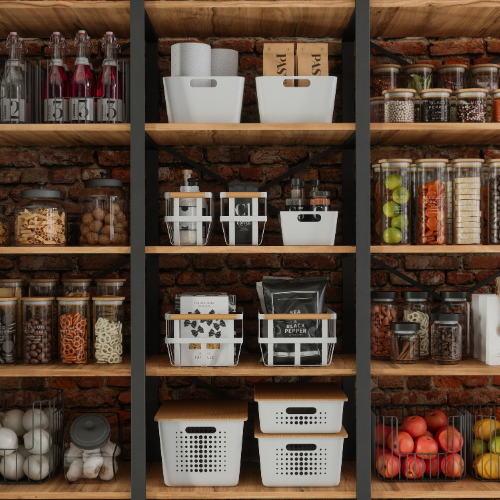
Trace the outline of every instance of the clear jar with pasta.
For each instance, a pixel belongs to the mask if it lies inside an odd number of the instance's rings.
[[[90,297],[90,290],[92,279],[84,278],[70,278],[61,280],[62,286],[62,295],[65,297]]]
[[[13,364],[17,362],[17,346],[19,341],[18,339],[17,320],[18,298],[14,297],[9,298],[0,298],[0,364]]]
[[[444,89],[449,89],[454,93],[458,90],[465,88],[466,84],[466,77],[467,65],[463,64],[445,64],[437,69],[437,70],[441,84]]]
[[[457,122],[462,123],[486,123],[487,99],[487,91],[482,89],[474,88],[469,89],[464,89],[457,92]]]
[[[401,65],[390,63],[392,64],[380,64],[373,67],[371,77],[371,93],[372,97],[376,97],[381,96],[383,91],[386,90],[397,88],[398,84],[398,76],[401,69]]]
[[[413,123],[415,118],[414,103],[414,96],[416,91],[412,89],[396,89],[392,90],[387,90],[383,92],[384,98],[384,119],[385,123]]]
[[[372,97],[370,100],[370,123],[384,123],[384,96],[378,97]]]
[[[451,313],[461,315],[458,319],[461,329],[461,356],[463,360],[468,357],[470,353],[470,332],[471,320],[470,295],[467,291],[441,291],[440,294],[443,299],[441,303],[440,312],[445,313]]]
[[[409,291],[407,292],[402,292],[402,296],[405,301],[399,308],[402,312],[403,321],[406,322],[418,323],[420,327],[417,332],[420,339],[420,358],[424,359],[428,357],[430,353],[430,321],[431,307],[429,301],[429,293],[421,291]]]
[[[416,63],[414,64],[408,65],[403,68],[403,79],[405,82],[404,86],[410,89],[414,89],[419,94],[421,90],[433,88],[432,87],[434,65],[426,63]]]
[[[12,231],[11,230],[11,224],[8,218],[5,214],[5,205],[0,205],[0,246],[10,246],[12,241],[11,236]]]
[[[109,296],[120,296],[124,295],[124,284],[127,280],[123,278],[99,278],[94,280],[96,284],[96,297]]]
[[[55,342],[55,336],[53,320],[53,308],[54,298],[30,297],[24,297],[21,299],[22,307],[22,320],[23,338],[22,342],[23,360],[24,364],[50,364],[54,360],[52,347]]]
[[[472,65],[470,68],[470,76],[471,78],[470,87],[482,89],[490,92],[499,88],[499,75],[500,65],[496,64],[487,63],[483,64]]]
[[[123,339],[124,303],[125,297],[97,297],[93,299],[93,307],[94,329],[93,339],[94,359],[96,363],[105,364],[117,364],[123,362]]]
[[[89,297],[61,297],[57,298],[58,310],[59,353],[60,363],[67,364],[87,364],[90,358],[90,354],[89,307]]]

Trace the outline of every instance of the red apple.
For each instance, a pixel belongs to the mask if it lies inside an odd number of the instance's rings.
[[[459,431],[452,426],[442,426],[436,431],[435,438],[439,444],[443,451],[450,453],[454,453],[460,451],[463,445],[464,441]]]
[[[431,432],[427,430],[423,435],[423,436],[427,436],[433,438],[434,440],[434,436]]]
[[[425,476],[428,477],[433,476],[437,476],[438,474],[439,469],[440,465],[440,458],[439,456],[435,456],[428,460],[424,460],[425,470]]]
[[[439,452],[439,447],[438,443],[434,438],[426,436],[419,436],[415,441],[414,452],[423,459],[431,459],[432,455],[430,454],[435,454]]]
[[[376,468],[378,472],[382,477],[387,478],[392,478],[399,474],[399,459],[390,452],[386,452],[378,458],[376,464]]]
[[[425,420],[421,416],[415,415],[406,418],[403,422],[401,430],[408,433],[413,439],[415,439],[424,434],[427,430],[427,425]]]
[[[387,441],[387,437],[388,437],[391,431],[391,428],[387,426],[380,424],[379,424],[375,426],[375,443],[380,445],[384,445]]]
[[[448,477],[455,478],[460,478],[464,470],[464,461],[458,453],[451,453],[442,457],[440,467],[442,473]]]
[[[403,475],[409,479],[417,479],[421,478],[424,472],[424,465],[423,461],[420,457],[416,457],[413,455],[407,456],[409,457],[404,458],[402,463],[401,468]]]
[[[412,438],[408,433],[401,431],[393,430],[389,435],[387,441],[387,446],[396,456],[405,455],[413,452],[414,446],[414,442]]]
[[[390,450],[384,447],[380,446],[376,446],[375,449],[375,455],[377,459],[383,454],[386,453],[390,453]]]
[[[447,425],[447,418],[445,413],[440,410],[434,410],[426,414],[424,418],[427,424],[427,430],[433,433],[438,429],[443,426]]]

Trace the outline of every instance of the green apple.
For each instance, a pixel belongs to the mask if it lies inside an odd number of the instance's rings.
[[[486,441],[476,439],[472,441],[471,448],[472,455],[473,457],[477,457],[482,455],[488,451],[488,445]]]
[[[488,444],[489,451],[496,454],[500,454],[500,436],[496,436],[491,438]]]

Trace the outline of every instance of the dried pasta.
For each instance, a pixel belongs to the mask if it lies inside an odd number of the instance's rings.
[[[122,362],[122,355],[123,351],[122,344],[122,323],[119,321],[112,321],[102,317],[100,317],[95,324],[95,359],[97,363],[113,364]]]
[[[60,213],[55,209],[43,208],[39,208],[33,211],[26,209],[18,214],[15,221],[15,225],[16,245],[41,245],[45,244],[58,245],[66,245],[66,215],[64,212]]]
[[[420,340],[420,356],[425,357],[429,355],[429,349],[430,345],[429,336],[429,315],[419,311],[412,311],[404,310],[404,316],[403,321],[408,322],[420,323],[420,328],[417,333],[419,334]]]

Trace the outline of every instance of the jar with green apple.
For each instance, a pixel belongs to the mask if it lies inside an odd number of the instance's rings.
[[[380,166],[377,162],[377,164],[372,165],[372,210],[372,244],[380,244],[380,215],[381,211],[380,202]]]
[[[410,170],[411,160],[405,159],[385,159],[379,161],[380,165],[381,189],[381,199],[382,211],[380,215],[380,224],[381,244],[392,245],[403,245],[410,244],[411,218],[410,193]]]

